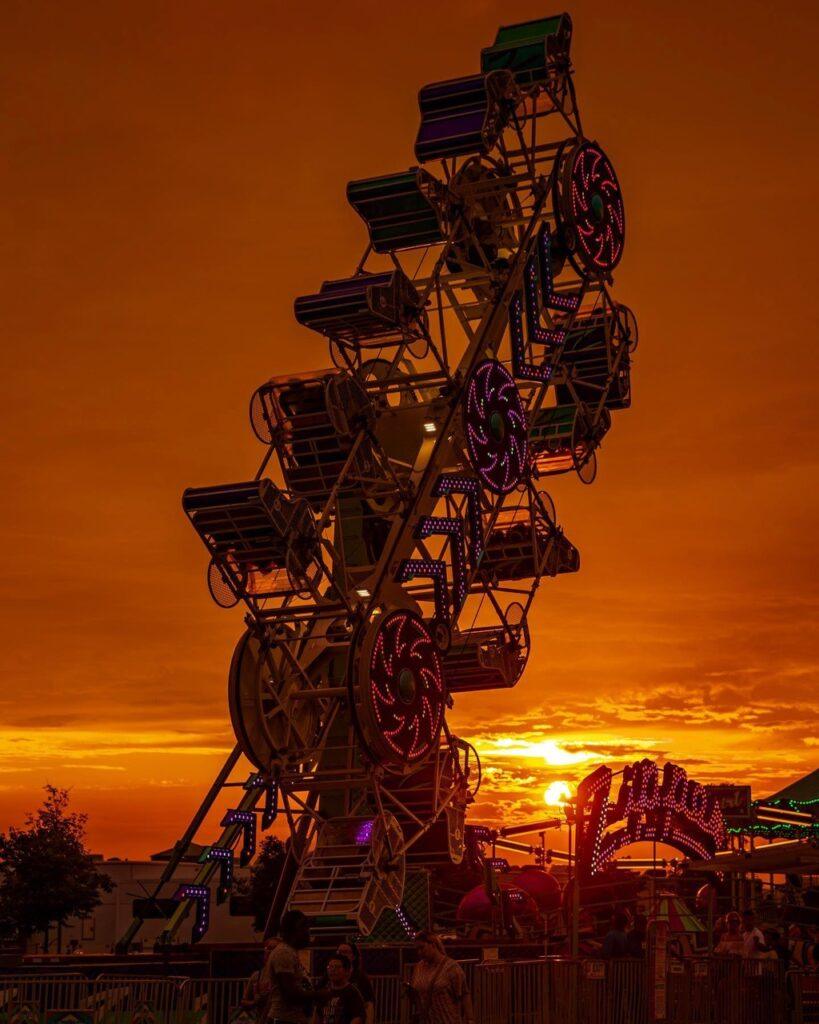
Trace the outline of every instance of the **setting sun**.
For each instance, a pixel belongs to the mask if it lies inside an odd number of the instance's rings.
[[[560,780],[551,783],[544,792],[543,798],[545,803],[549,806],[561,806],[569,800],[571,796],[571,790],[567,782]]]

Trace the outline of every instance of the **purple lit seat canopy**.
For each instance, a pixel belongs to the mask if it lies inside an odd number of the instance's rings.
[[[492,148],[511,108],[503,101],[513,93],[514,79],[510,72],[491,72],[491,77],[480,74],[428,85],[421,89],[419,96],[421,122],[415,146],[416,159],[421,162],[473,153],[484,155]]]

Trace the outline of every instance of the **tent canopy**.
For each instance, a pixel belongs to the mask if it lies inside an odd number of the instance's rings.
[[[766,803],[774,801],[794,801],[800,803],[819,802],[819,768],[769,797],[765,798],[762,802]]]
[[[663,893],[659,896],[654,911],[649,915],[648,922],[668,922],[670,932],[695,934],[706,930],[698,918],[688,907],[684,900],[674,894]]]

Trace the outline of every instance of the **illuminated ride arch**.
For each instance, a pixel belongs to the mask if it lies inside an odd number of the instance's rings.
[[[617,852],[635,843],[656,842],[671,846],[692,859],[708,860],[727,845],[728,833],[718,798],[699,783],[689,779],[684,769],[669,761],[660,770],[655,762],[645,759],[623,768],[616,796],[612,792],[615,773],[605,765],[599,767],[578,785],[576,812],[576,852],[578,876],[582,879],[589,880],[608,866]]]
[[[579,555],[560,527],[541,478],[572,471],[589,483],[614,414],[631,404],[631,355],[637,339],[634,316],[610,294],[625,239],[624,201],[610,159],[581,127],[570,58],[572,20],[565,14],[501,28],[473,73],[423,87],[414,166],[349,183],[346,197],[367,231],[368,244],[348,275],[295,300],[295,320],[329,343],[325,369],[268,378],[252,393],[249,424],[264,450],[257,472],[238,483],[189,488],[183,495],[184,513],[209,552],[208,583],[219,605],[243,604],[246,626],[233,657],[229,682],[230,711],[238,745],[176,849],[185,849],[243,755],[254,767],[216,842],[207,849],[192,894],[182,895],[160,938],[169,943],[218,870],[228,875],[237,843],[248,857],[259,825],[286,824],[288,856],[269,923],[287,907],[303,909],[323,928],[372,932],[384,911],[399,909],[413,870],[458,864],[464,856],[465,815],[480,778],[476,754],[447,727],[446,710],[471,691],[514,687],[523,674],[530,648],[529,611],[541,579],[579,570]],[[126,948],[141,924],[135,921],[120,945]]]

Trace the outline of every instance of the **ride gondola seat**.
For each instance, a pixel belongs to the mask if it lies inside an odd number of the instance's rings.
[[[364,273],[348,279],[324,282],[318,293],[297,298],[294,306],[295,318],[299,323],[328,337],[354,342],[393,335],[417,337],[423,333],[426,319],[418,292],[402,271],[395,270],[376,274]]]
[[[590,459],[611,425],[611,416],[605,407],[596,424],[592,424],[591,418],[585,408],[572,403],[539,410],[529,423],[529,451],[533,472],[536,477],[563,473],[582,468]]]
[[[187,489],[182,496],[183,509],[217,565],[238,595],[266,596],[293,589],[306,577],[310,563],[320,560],[319,540],[312,514],[305,500],[291,500],[267,478],[256,481]]]
[[[416,167],[400,173],[349,182],[347,189],[347,199],[366,224],[374,252],[382,253],[439,243],[445,240],[434,201],[441,189],[440,183],[424,170]]]
[[[579,571],[579,551],[568,541],[561,529],[539,511],[520,510],[516,517],[511,517],[508,522],[499,522],[488,534],[481,568],[500,582],[535,578],[539,574],[550,576]]]
[[[470,692],[494,689],[507,689],[513,687],[521,677],[528,658],[528,630],[524,628],[519,638],[514,640],[503,627],[492,626],[473,628],[453,635],[451,646],[442,659],[443,672],[448,691],[452,693]]]
[[[316,511],[322,508],[345,467],[359,434],[371,425],[374,415],[368,394],[353,376],[343,371],[329,370],[315,374],[275,378],[258,388],[251,401],[251,422],[257,437],[264,442],[276,446],[287,488],[295,495],[304,497]],[[371,473],[373,468],[372,440],[365,436],[361,440],[338,492],[341,496],[361,493],[361,476]]]
[[[573,388],[578,399],[587,406],[596,407],[602,397],[604,406],[610,410],[626,409],[631,405],[630,354],[627,339],[620,337],[616,320],[596,312],[590,316],[576,319],[567,333],[562,355],[562,364],[569,369]],[[565,384],[558,384],[555,390],[558,405],[569,405],[574,401],[571,389]],[[618,353],[620,357],[615,371],[614,366]],[[617,352],[624,345],[622,353]]]
[[[480,74],[431,84],[423,87],[418,95],[421,120],[415,144],[415,155],[420,163],[474,153],[484,156],[492,149],[513,108],[514,78],[509,71],[499,71],[488,75]]]
[[[567,70],[569,65],[572,28],[572,20],[566,12],[558,15],[499,28],[493,46],[482,49],[481,58],[481,68],[484,73],[503,69],[511,71],[521,86],[544,81],[557,71]]]
[[[440,806],[442,796],[450,791],[455,779],[452,753],[448,743],[442,743],[437,752],[425,760],[415,771],[402,777],[392,776],[385,778],[384,787],[394,799],[389,799],[389,806],[402,828],[405,840],[417,835],[419,821],[429,820]],[[415,839],[406,851],[407,864],[425,868],[458,863],[463,859],[464,845],[465,812],[468,799],[465,779],[463,790],[423,835]],[[463,751],[469,745],[453,736],[454,745]]]

